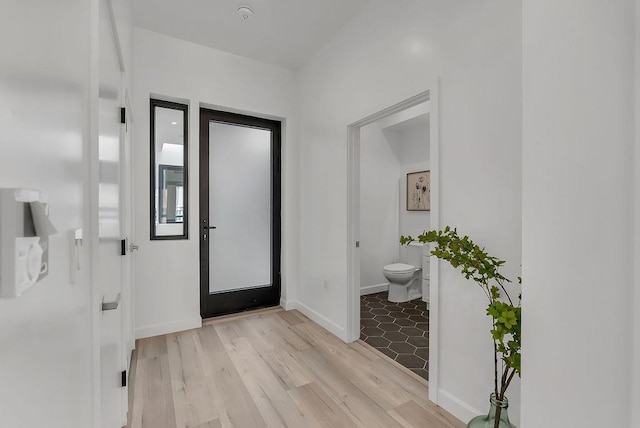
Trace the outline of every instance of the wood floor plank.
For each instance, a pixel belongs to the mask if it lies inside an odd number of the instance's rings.
[[[209,421],[200,425],[191,427],[189,428],[222,428],[222,425],[219,419]]]
[[[311,328],[307,326],[298,327],[304,330],[313,346],[327,359],[332,360],[333,368],[337,375],[348,379],[378,405],[382,410],[389,410],[412,399],[412,395],[408,393],[385,375],[377,370],[373,370],[370,365],[371,361],[368,356],[359,352],[354,347],[346,346],[327,331],[316,326]],[[425,396],[428,392],[425,386],[423,390]],[[353,367],[359,367],[359,370],[353,370]]]
[[[202,328],[138,341],[131,372],[131,384],[130,428],[249,428],[272,427],[303,428],[327,427],[390,428],[460,428],[464,426],[449,414],[428,401],[428,385],[395,365],[381,354],[359,343],[346,344],[298,312],[273,310],[207,322]]]
[[[335,360],[325,354],[321,355],[316,349],[302,351],[303,358],[302,362],[314,374],[317,384],[349,415],[365,427],[396,428],[401,426],[388,415],[385,409],[378,405],[372,397],[373,390],[365,392],[355,385],[346,374],[346,370],[342,367],[338,367]]]
[[[175,415],[173,401],[173,396],[170,381],[168,356],[165,354],[156,357],[140,360],[141,367],[144,367],[145,387],[143,399],[144,411],[141,417],[141,424],[142,428],[171,428],[175,426]]]
[[[318,427],[337,428],[364,427],[349,418],[346,414],[316,383],[311,383],[289,391],[288,392],[299,408],[307,417],[309,421],[313,421],[311,426]]]
[[[461,423],[453,423],[447,420],[441,415],[427,410],[413,401],[410,401],[394,409],[389,412],[392,417],[398,416],[396,420],[403,420],[409,422],[410,426],[414,428],[462,428],[465,426]]]
[[[128,422],[128,427],[142,427],[142,417],[144,406],[144,393],[147,390],[145,381],[146,377],[143,364],[138,358],[139,353],[135,350],[131,357],[137,359],[130,364],[136,367],[134,381],[130,383],[129,390],[129,395],[132,399],[129,407]]]
[[[288,394],[266,363],[254,349],[245,337],[235,339],[230,343],[226,343],[225,347],[263,417],[269,427],[303,427],[309,425]]]
[[[213,326],[206,326],[209,339],[207,344],[202,347],[207,351],[213,371],[210,384],[213,393],[217,398],[214,403],[218,411],[218,415],[224,427],[226,422],[236,427],[266,427],[266,424],[234,365],[222,342]]]
[[[135,391],[135,386],[137,367],[137,349],[134,349],[132,352],[128,375],[127,383],[129,387],[128,393],[128,397],[127,426],[131,427],[132,423],[134,400],[133,395]]]
[[[278,312],[278,314],[276,314],[288,323],[288,324],[292,326],[303,323],[307,321],[299,316],[298,317],[299,312],[295,311],[281,311],[283,312]]]
[[[358,340],[348,345],[352,348],[361,354],[370,361],[375,361],[381,359],[381,354],[377,351],[363,345],[365,343],[360,340]]]
[[[151,358],[158,357],[167,353],[166,341],[166,336],[154,336],[156,337],[147,338],[139,340],[138,341],[137,345],[139,349],[138,359],[146,359]]]
[[[251,341],[252,345],[263,360],[267,363],[278,379],[286,389],[294,388],[312,382],[300,365],[293,356],[298,352],[287,341],[274,342],[273,338],[273,334],[266,334],[266,330],[256,328],[255,324],[262,323],[262,318],[256,318],[252,320],[246,319],[240,320],[236,323],[230,324],[227,323],[216,326],[216,330],[221,337],[231,340],[241,337],[246,337]]]

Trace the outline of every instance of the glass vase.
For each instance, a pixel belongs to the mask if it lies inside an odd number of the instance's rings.
[[[499,423],[498,428],[518,428],[509,421],[507,407],[508,409],[508,400],[506,397],[502,400],[497,400],[495,393],[492,393],[490,399],[490,409],[488,414],[479,416],[474,418],[468,423],[467,428],[494,428],[496,417],[499,412]]]

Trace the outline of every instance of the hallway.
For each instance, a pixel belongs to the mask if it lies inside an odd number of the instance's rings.
[[[296,311],[287,312],[278,308],[209,321],[200,329],[139,340],[132,360],[130,428],[292,427],[419,427],[423,428],[464,427],[462,423],[428,401],[426,382],[360,341],[346,344]]]

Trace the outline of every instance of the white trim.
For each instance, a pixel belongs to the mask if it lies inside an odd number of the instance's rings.
[[[429,381],[431,388],[429,388],[429,399],[436,404],[441,404],[438,399],[439,379],[439,351],[440,347],[439,332],[439,280],[440,260],[435,257],[430,257],[429,288],[429,300],[428,304],[429,314]],[[430,83],[430,101],[431,105],[430,120],[430,159],[431,181],[431,198],[430,229],[435,230],[440,230],[440,191],[441,187],[440,180],[439,129],[439,80],[436,76]]]
[[[360,329],[360,283],[359,254],[355,244],[359,239],[360,216],[359,209],[359,179],[360,171],[359,158],[360,128],[373,122],[424,102],[430,102],[430,163],[432,188],[431,193],[431,229],[438,229],[440,225],[439,215],[440,203],[439,130],[439,106],[438,91],[439,79],[435,77],[429,80],[428,90],[413,97],[358,121],[348,125],[347,152],[347,283],[347,318],[346,341],[351,342],[359,339]],[[429,399],[438,405],[439,365],[439,296],[438,292],[439,264],[436,258],[431,258],[430,271],[430,285],[429,308],[430,312],[429,383]]]
[[[322,315],[299,301],[293,302],[287,302],[287,310],[292,310],[296,309],[313,321],[333,334],[339,338],[345,341],[345,329],[341,327]]]
[[[202,327],[202,318],[199,316],[192,318],[162,323],[144,326],[136,329],[136,339],[140,339],[189,330]]]
[[[99,142],[99,83],[100,61],[99,53],[100,37],[99,29],[100,19],[100,0],[90,0],[90,27],[90,66],[88,108],[88,137],[84,146],[84,157],[89,160],[85,164],[86,187],[84,185],[85,205],[83,239],[88,245],[88,262],[91,291],[90,292],[91,328],[91,352],[92,356],[91,379],[91,400],[92,426],[101,426],[101,358],[100,354],[101,342],[101,315],[98,309],[101,302],[101,293],[98,256],[99,250],[98,224],[99,218],[98,208],[99,174],[98,148]]]
[[[280,308],[281,306],[284,310],[289,311],[295,309],[296,309],[296,305],[294,301],[288,301],[281,298],[280,303]]]
[[[360,261],[356,243],[359,239],[360,221],[360,194],[359,190],[360,174],[360,125],[358,121],[355,124],[348,126],[347,172],[347,253],[347,343],[359,339],[360,333],[360,291]]]
[[[118,58],[120,69],[121,72],[125,72],[125,65],[123,55],[122,47],[118,31],[116,18],[113,5],[112,0],[106,0],[111,26],[113,36]]]
[[[384,292],[389,290],[389,283],[387,282],[379,284],[360,287],[360,296],[377,293],[380,292]]]
[[[445,409],[455,417],[462,421],[470,421],[472,418],[485,413],[480,411],[454,395],[444,390],[438,390],[439,402],[439,406]],[[489,404],[487,401],[487,407]]]

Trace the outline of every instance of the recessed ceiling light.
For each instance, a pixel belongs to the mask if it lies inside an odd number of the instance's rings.
[[[171,125],[177,125],[177,123],[178,122],[175,121],[171,122]]]
[[[253,10],[250,7],[246,6],[240,6],[238,9],[238,11],[244,20],[247,20],[253,14]]]

